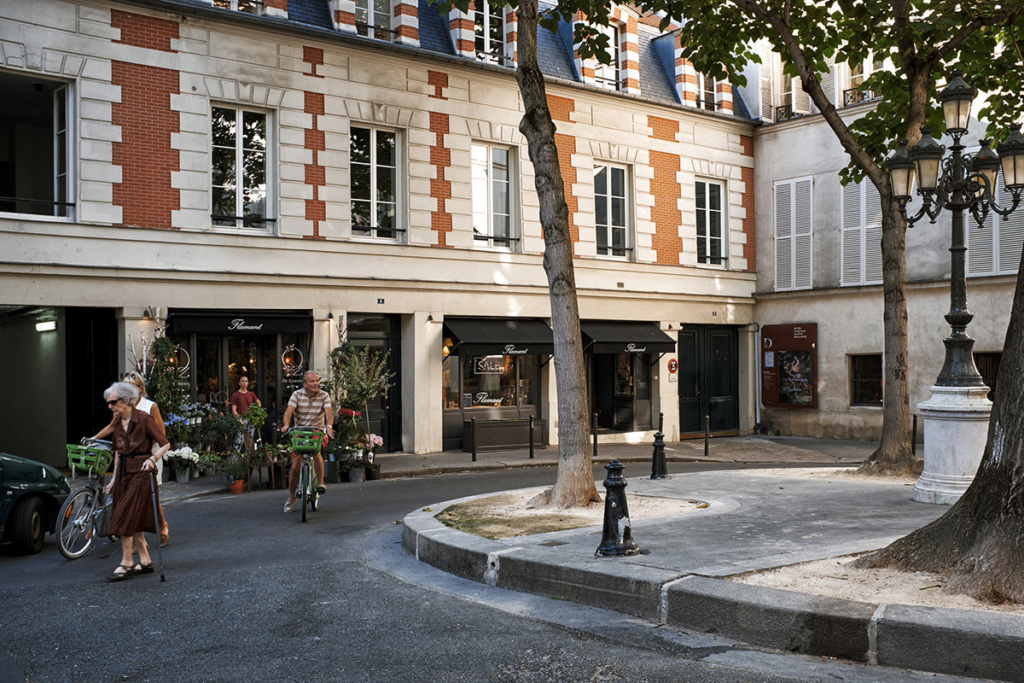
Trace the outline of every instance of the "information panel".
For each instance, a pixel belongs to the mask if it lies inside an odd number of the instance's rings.
[[[801,324],[767,325],[762,328],[761,371],[761,384],[762,404],[767,407],[804,408],[817,408],[816,372],[817,360],[816,345],[817,341],[817,327],[814,322]]]

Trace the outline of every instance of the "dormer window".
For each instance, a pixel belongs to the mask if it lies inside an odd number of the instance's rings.
[[[697,79],[698,95],[697,106],[712,112],[716,111],[716,82],[714,78],[703,74],[697,73]]]
[[[608,36],[609,42],[608,54],[611,60],[607,64],[595,58],[595,66],[594,71],[596,85],[609,90],[620,90],[620,45],[619,28],[612,26],[598,26],[596,30]]]
[[[489,0],[476,0],[473,13],[475,40],[475,53],[478,60],[501,64],[505,62],[504,52],[505,36],[504,7]]]
[[[869,59],[849,66],[849,74],[846,86],[843,90],[843,106],[850,106],[876,98],[876,93],[861,88],[864,82],[874,73],[884,68],[884,60]]]
[[[258,15],[263,14],[264,4],[261,0],[213,0],[213,5],[216,7]]]
[[[394,33],[391,25],[391,16],[392,12],[390,0],[355,0],[355,17],[357,34],[381,40],[391,41]]]

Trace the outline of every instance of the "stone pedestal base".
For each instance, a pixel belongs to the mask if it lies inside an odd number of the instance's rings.
[[[914,488],[913,501],[950,505],[957,501],[973,480],[984,451],[992,403],[987,399],[988,387],[953,387],[931,386],[932,395],[929,401],[919,404],[918,408],[924,419],[924,469]]]

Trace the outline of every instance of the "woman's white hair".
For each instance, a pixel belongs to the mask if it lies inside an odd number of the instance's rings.
[[[133,406],[139,397],[139,391],[132,383],[122,381],[113,383],[105,390],[103,395],[105,400],[112,400],[115,398],[120,401],[127,401]]]

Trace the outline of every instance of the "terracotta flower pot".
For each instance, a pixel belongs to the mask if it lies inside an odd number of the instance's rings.
[[[241,479],[236,479],[229,483],[229,491],[234,494],[243,493],[245,484],[245,480]]]

